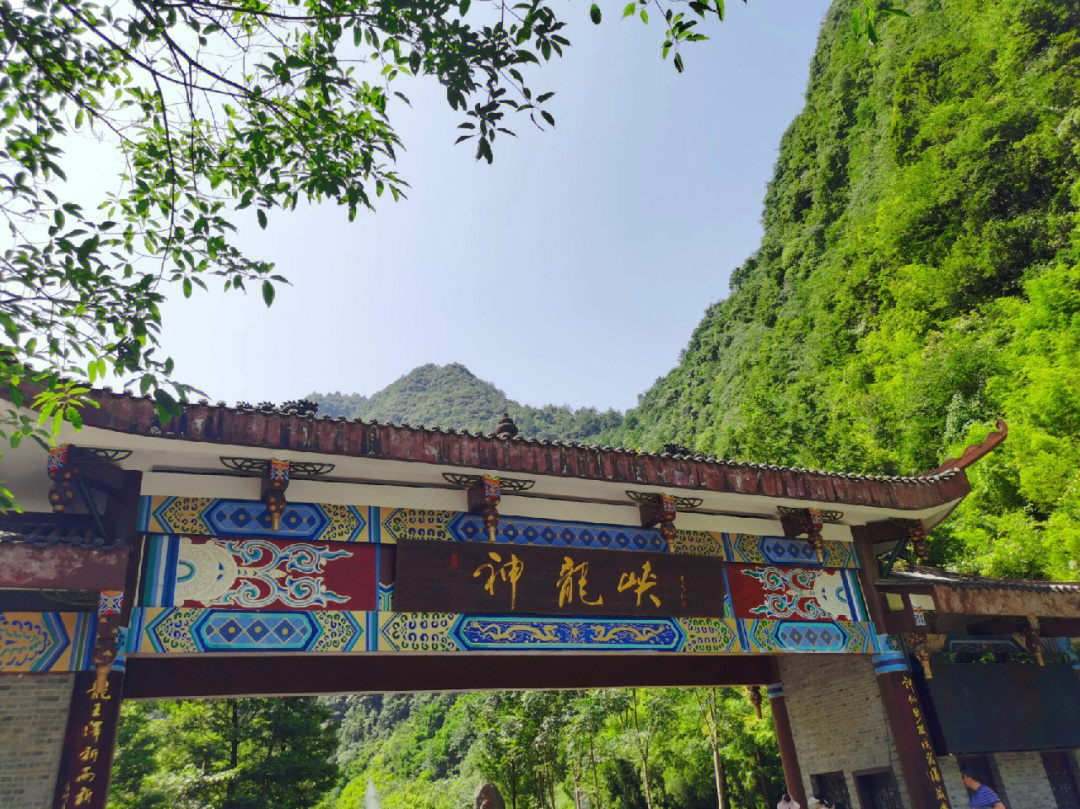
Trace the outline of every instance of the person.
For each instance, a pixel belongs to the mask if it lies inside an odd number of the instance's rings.
[[[969,799],[969,809],[1005,809],[1005,805],[999,796],[990,787],[983,784],[969,774],[963,772],[962,779],[965,787],[972,793]]]
[[[782,799],[777,805],[777,809],[802,809],[799,803],[793,800],[789,794],[785,793],[782,798]]]

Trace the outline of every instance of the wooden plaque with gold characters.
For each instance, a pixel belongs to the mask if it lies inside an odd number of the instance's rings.
[[[500,543],[459,543],[406,540],[397,544],[393,609],[405,612],[444,612],[591,616],[673,616],[722,617],[725,592],[722,559],[646,552],[529,547]]]

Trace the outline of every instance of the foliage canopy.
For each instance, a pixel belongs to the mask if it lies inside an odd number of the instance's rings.
[[[140,703],[125,705],[110,797],[110,809],[151,809],[197,805],[234,809],[267,806],[355,809],[376,791],[381,809],[458,809],[471,805],[478,783],[489,780],[498,786],[509,809],[559,809],[579,805],[605,809],[717,809],[716,766],[724,773],[724,809],[771,809],[782,790],[782,773],[770,715],[758,720],[742,689],[384,695],[331,698],[321,704],[334,711],[341,722],[316,724],[327,712],[309,700],[228,700],[174,704]],[[260,744],[280,751],[270,728],[279,727],[283,710],[297,726],[297,742],[276,757],[271,767],[261,763]],[[712,704],[721,720],[715,730],[716,758],[702,718],[702,703]],[[241,739],[241,753],[233,765],[232,740]],[[336,755],[326,744],[337,727]],[[323,778],[301,777],[315,768]],[[295,783],[291,796],[280,793]]]

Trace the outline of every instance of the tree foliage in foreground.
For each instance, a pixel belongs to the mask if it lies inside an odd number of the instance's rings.
[[[381,809],[467,809],[480,781],[494,781],[512,809],[772,809],[782,791],[782,774],[770,714],[758,720],[743,689],[517,692],[450,695],[388,695],[332,698],[321,703],[338,714],[336,754],[327,740],[334,732],[313,700],[228,700],[173,704],[126,703],[110,795],[110,809],[281,807],[339,809],[363,807],[372,788],[378,793]],[[268,764],[262,761],[262,747],[278,751],[281,711],[287,712],[297,740]],[[234,766],[233,740],[241,739]],[[711,705],[715,726],[705,721]]]
[[[240,699],[124,704],[118,739],[118,748],[110,791],[109,809],[205,809],[310,809],[334,783],[339,771],[333,760],[337,738],[330,712],[314,698]]]

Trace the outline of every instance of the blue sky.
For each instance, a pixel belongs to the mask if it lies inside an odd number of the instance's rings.
[[[607,4],[602,25],[587,23],[587,4],[565,7],[572,49],[537,76],[533,86],[557,91],[550,107],[558,126],[543,134],[518,121],[519,139],[499,138],[493,166],[474,161],[472,146],[453,146],[457,122],[436,84],[405,86],[414,106],[396,106],[391,116],[407,148],[398,166],[412,187],[408,201],[383,205],[348,224],[343,210],[330,205],[271,215],[266,232],[242,220],[242,240],[251,253],[274,261],[291,282],[268,311],[257,295],[207,294],[170,301],[165,310],[164,348],[176,359],[178,375],[216,400],[282,401],[314,390],[373,393],[419,364],[458,361],[523,403],[626,408],[673,365],[708,304],[727,294],[729,275],[759,244],[762,197],[786,126],[802,107],[809,63],[826,3],[822,0],[729,3],[726,22],[709,26],[711,41],[689,46],[682,76],[659,57],[660,25],[617,19],[621,8]]]

